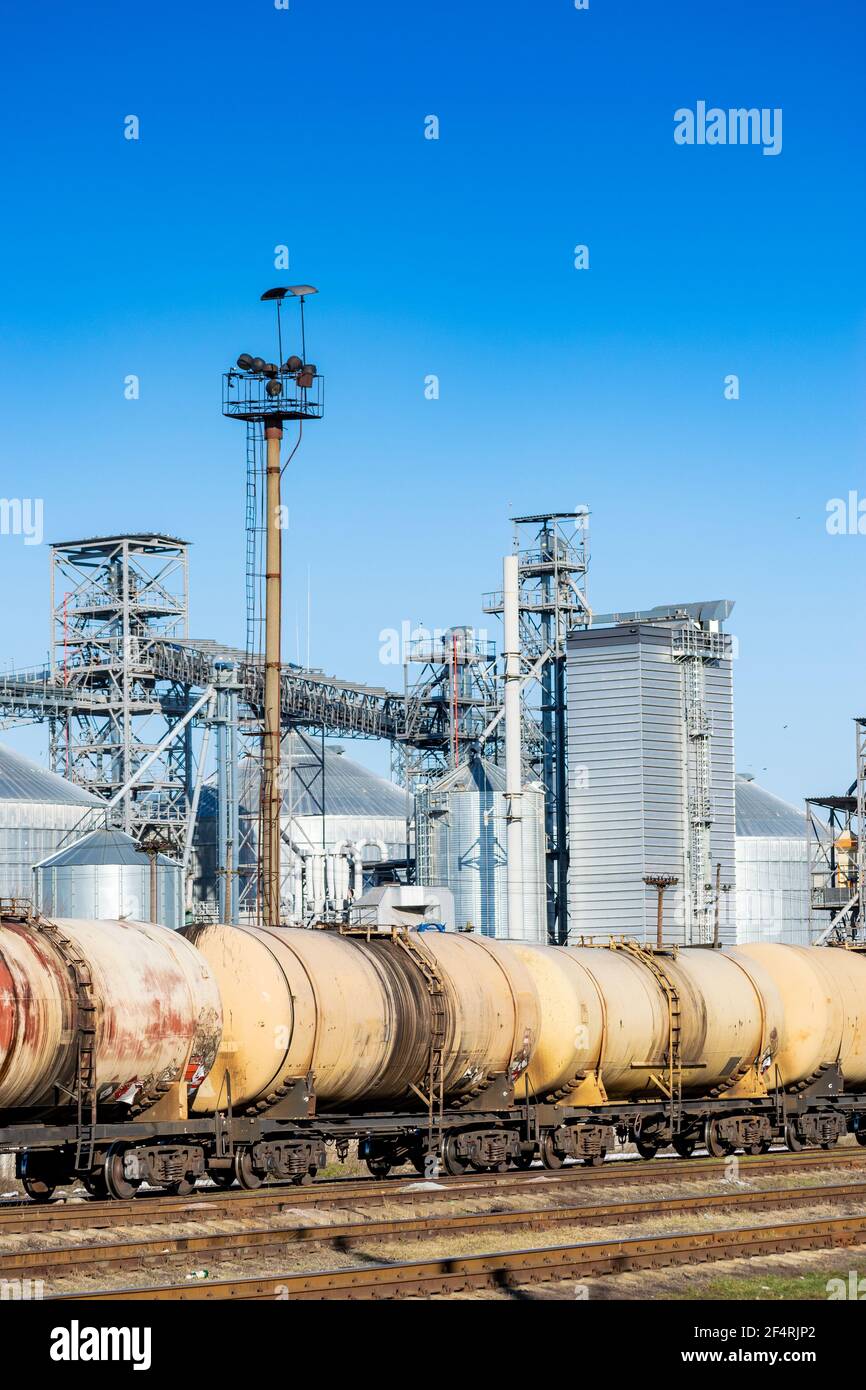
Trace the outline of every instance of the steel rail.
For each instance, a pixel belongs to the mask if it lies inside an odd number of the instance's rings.
[[[513,1228],[543,1230],[551,1226],[624,1223],[643,1219],[715,1209],[773,1209],[817,1201],[837,1202],[866,1197],[866,1183],[721,1193],[634,1202],[617,1202],[552,1208],[389,1219],[382,1221],[358,1221],[256,1228],[239,1231],[78,1244],[0,1253],[0,1277],[33,1277],[70,1271],[87,1272],[90,1267],[137,1267],[150,1260],[178,1259],[185,1256],[252,1257],[291,1247],[390,1239],[438,1239],[453,1233],[503,1232]]]
[[[317,1272],[290,1272],[263,1277],[251,1277],[50,1295],[45,1301],[155,1301],[372,1299],[457,1293],[476,1288],[508,1288],[527,1283],[571,1279],[727,1259],[770,1255],[808,1249],[842,1248],[866,1240],[866,1215],[699,1232],[685,1232],[414,1261],[406,1261]]]
[[[523,1173],[488,1174],[426,1180],[417,1175],[384,1179],[337,1179],[300,1187],[287,1183],[269,1185],[254,1191],[201,1188],[186,1198],[144,1193],[127,1201],[90,1199],[37,1204],[26,1200],[0,1209],[0,1235],[44,1232],[78,1226],[97,1229],[124,1224],[138,1225],[204,1217],[230,1217],[282,1207],[322,1207],[353,1202],[376,1207],[393,1202],[434,1201],[526,1191],[554,1191],[562,1186],[587,1187],[723,1179],[730,1159],[646,1160],[628,1159],[590,1168],[574,1165],[553,1172],[539,1167]],[[831,1168],[866,1172],[866,1154],[858,1148],[835,1152],[780,1153],[739,1159],[739,1171],[741,1175],[785,1174]]]

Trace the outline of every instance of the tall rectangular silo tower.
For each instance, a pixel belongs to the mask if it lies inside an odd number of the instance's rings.
[[[592,627],[569,635],[567,646],[569,825],[569,937],[625,935],[652,942],[656,936],[657,890],[643,880],[666,875],[678,879],[663,898],[665,943],[708,944],[713,940],[718,895],[720,940],[735,940],[732,906],[735,877],[735,830],[732,671],[732,641],[720,628],[732,605],[725,601],[596,618]]]

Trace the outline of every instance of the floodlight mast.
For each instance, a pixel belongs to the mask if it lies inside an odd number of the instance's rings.
[[[305,296],[318,292],[310,285],[279,287],[265,292],[260,299],[276,303],[278,360],[276,364],[241,353],[237,369],[224,376],[223,414],[262,424],[266,445],[266,523],[264,692],[262,744],[261,821],[258,910],[259,919],[267,926],[281,925],[281,832],[282,793],[280,783],[281,705],[281,607],[282,601],[281,446],[284,420],[298,420],[300,432],[304,420],[322,418],[321,380],[316,369],[302,360],[298,370],[295,357],[283,363],[281,307],[286,294],[298,298],[302,316]]]

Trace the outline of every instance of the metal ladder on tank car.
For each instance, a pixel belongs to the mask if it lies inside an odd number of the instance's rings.
[[[651,1078],[671,1103],[671,1124],[674,1134],[679,1130],[682,1111],[682,1063],[681,1052],[682,1030],[682,1011],[679,995],[674,983],[663,969],[656,954],[633,941],[627,940],[622,943],[622,947],[627,950],[652,972],[663,992],[667,1002],[669,1043],[665,1069],[661,1078],[651,1072]]]
[[[76,994],[77,1024],[76,1072],[74,1098],[76,1105],[76,1135],[75,1170],[86,1172],[92,1168],[94,1159],[97,1098],[95,1070],[96,1007],[93,997],[93,982],[88,963],[78,953],[72,942],[52,923],[35,915],[30,920],[35,929],[48,937],[63,960],[74,982]]]
[[[426,1107],[428,1116],[428,1143],[432,1149],[436,1129],[440,1141],[443,1125],[444,1099],[444,1059],[447,1017],[446,990],[435,957],[421,942],[419,938],[402,929],[396,929],[393,939],[409,956],[421,972],[429,994],[431,1006],[431,1029],[427,1089],[426,1095],[418,1087],[412,1086]]]

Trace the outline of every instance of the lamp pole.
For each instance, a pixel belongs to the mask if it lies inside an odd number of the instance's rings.
[[[264,718],[262,808],[263,812],[262,883],[264,922],[270,926],[280,925],[281,881],[280,819],[282,804],[280,781],[281,692],[281,636],[282,558],[280,517],[281,500],[280,455],[283,431],[281,418],[272,418],[265,421],[266,455],[266,604],[265,627]]]
[[[649,886],[657,888],[657,949],[662,949],[663,943],[663,900],[665,891],[668,887],[675,886],[679,881],[676,876],[667,875],[645,876],[643,881]]]
[[[303,313],[305,297],[318,292],[313,285],[278,286],[263,293],[260,300],[276,302],[278,363],[241,353],[236,367],[223,375],[223,413],[228,417],[243,420],[254,429],[262,428],[266,445],[265,478],[265,650],[264,654],[261,804],[261,824],[259,844],[259,919],[272,928],[281,924],[281,826],[282,794],[280,782],[282,538],[281,515],[281,472],[299,448],[304,421],[320,419],[323,411],[322,379],[315,366],[307,362]],[[282,362],[281,305],[287,295],[299,300],[303,358],[293,355]],[[285,464],[280,463],[283,425],[286,420],[298,422],[298,439]],[[231,871],[236,874],[239,866],[231,865]]]

